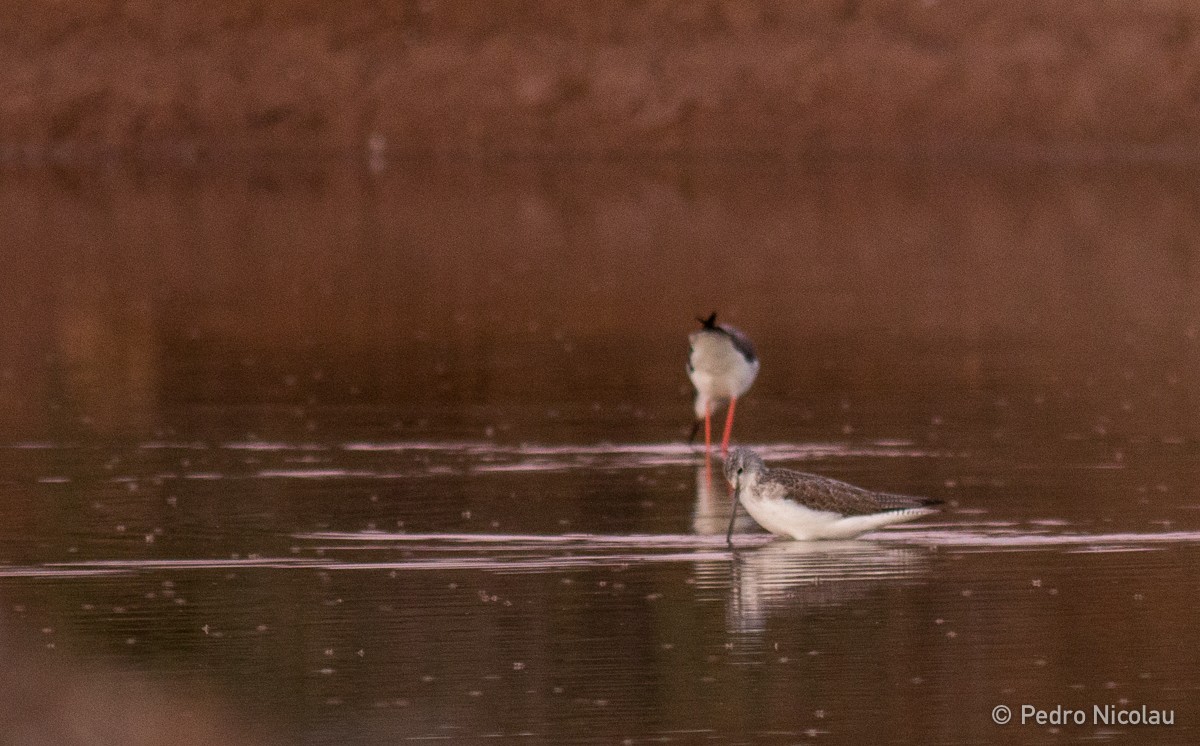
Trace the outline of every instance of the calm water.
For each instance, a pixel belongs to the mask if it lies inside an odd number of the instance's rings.
[[[400,162],[373,176],[334,166],[240,168],[218,174],[5,174],[0,183],[0,297],[0,649],[9,665],[0,680],[0,741],[15,743],[229,742],[338,744],[407,742],[768,743],[1195,742],[1200,721],[1200,632],[1195,625],[1200,571],[1200,191],[1192,174],[1164,169],[796,167],[482,165],[468,170]],[[715,310],[747,330],[759,345],[763,373],[739,407],[735,438],[769,459],[871,487],[946,499],[942,515],[847,543],[777,542],[743,522],[735,554],[723,544],[731,497],[685,440],[692,406],[683,361],[694,317]],[[1173,711],[1172,727],[1095,724],[1095,706]],[[1021,705],[1087,709],[1086,725],[1019,725]],[[993,707],[1013,707],[1014,723],[994,724]]]

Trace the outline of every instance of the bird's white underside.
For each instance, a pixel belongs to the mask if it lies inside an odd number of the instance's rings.
[[[938,512],[930,508],[915,508],[889,511],[865,515],[845,516],[834,512],[813,510],[786,498],[756,495],[753,491],[745,488],[741,491],[741,503],[747,511],[763,528],[777,535],[786,536],[799,540],[838,539],[848,539],[888,525],[909,521]]]
[[[748,361],[734,345],[727,335],[716,332],[702,330],[689,335],[691,347],[689,377],[696,389],[695,411],[697,418],[703,418],[709,407],[714,407],[742,395],[749,389],[757,374],[759,367],[758,360]]]

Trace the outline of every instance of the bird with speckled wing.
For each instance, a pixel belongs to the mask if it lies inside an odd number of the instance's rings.
[[[732,532],[739,502],[762,527],[775,534],[799,540],[826,539],[850,539],[872,530],[936,513],[940,500],[872,491],[830,478],[783,468],[768,468],[760,456],[748,448],[735,448],[724,461],[724,474],[734,491],[734,508],[727,534],[727,543],[732,544]]]

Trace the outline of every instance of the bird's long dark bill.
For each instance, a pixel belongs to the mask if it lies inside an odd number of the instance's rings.
[[[740,484],[735,490],[733,500],[733,509],[731,513],[731,518],[727,532],[727,545],[732,546],[732,535],[737,515],[737,512],[740,501]]]

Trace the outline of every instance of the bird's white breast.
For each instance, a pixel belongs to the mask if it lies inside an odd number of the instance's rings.
[[[748,513],[764,528],[774,534],[800,539],[825,538],[832,525],[842,518],[840,514],[824,511],[816,511],[789,500],[767,497],[755,496],[744,491],[741,500]]]

